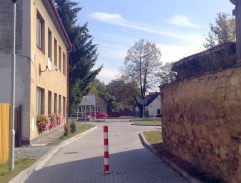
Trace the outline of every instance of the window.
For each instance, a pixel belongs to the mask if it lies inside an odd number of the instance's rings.
[[[66,99],[67,98],[63,97],[63,117],[67,116],[66,115]]]
[[[61,95],[59,95],[59,114],[60,116],[62,112],[61,103],[62,105],[61,100]]]
[[[37,87],[37,95],[36,106],[37,104],[36,109],[37,115],[42,114],[44,114],[44,90],[41,88]]]
[[[48,28],[48,57],[50,60],[51,62],[52,60],[52,33]]]
[[[96,107],[96,112],[100,112],[100,107]]]
[[[57,66],[57,41],[58,40],[54,39],[54,65]]]
[[[59,45],[59,70],[62,71],[62,66],[61,61],[62,63],[61,58],[61,47]]]
[[[48,91],[48,114],[51,114],[52,112],[52,92],[50,91]]]
[[[64,52],[63,55],[63,74],[66,75],[66,56]]]
[[[57,114],[57,95],[58,94],[54,93],[54,113]]]
[[[161,113],[160,109],[157,109],[157,115],[160,115]]]
[[[36,33],[36,43],[38,48],[40,48],[44,53],[44,47],[45,41],[44,43],[45,38],[44,34],[45,35],[44,31],[45,29],[45,24],[44,20],[40,14],[41,13],[37,12],[37,18]]]

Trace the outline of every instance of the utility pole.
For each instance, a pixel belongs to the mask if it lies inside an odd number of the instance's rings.
[[[12,76],[11,80],[11,114],[10,131],[10,139],[11,139],[10,144],[10,148],[9,165],[9,169],[12,170],[14,169],[14,157],[15,139],[15,131],[14,127],[15,119],[15,84],[16,60],[16,4],[17,0],[12,0],[13,6],[13,45],[12,62],[12,68],[11,72]]]

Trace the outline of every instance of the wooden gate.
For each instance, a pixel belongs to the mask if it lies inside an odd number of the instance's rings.
[[[7,162],[9,158],[9,127],[10,109],[10,105],[5,103],[1,104],[0,105],[0,164],[3,164]]]

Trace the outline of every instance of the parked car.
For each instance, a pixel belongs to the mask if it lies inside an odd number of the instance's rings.
[[[106,113],[96,112],[96,118],[107,118],[108,116],[108,114]],[[94,117],[95,115],[94,111],[93,113],[92,111],[91,116]],[[87,115],[90,115],[90,113],[87,113]]]

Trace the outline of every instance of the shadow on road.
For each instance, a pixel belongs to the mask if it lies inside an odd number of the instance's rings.
[[[165,164],[164,164],[162,160],[155,156],[145,148],[141,148],[143,149],[139,149],[128,151],[128,149],[123,149],[124,152],[113,154],[110,155],[110,171],[111,173],[107,175],[103,175],[103,157],[89,157],[91,158],[75,161],[49,166],[43,168],[38,171],[35,171],[31,176],[26,182],[29,183],[76,183],[142,183],[188,183],[183,177],[181,177],[173,170]],[[79,152],[72,152],[64,151],[65,160],[72,157],[70,156],[81,156]]]

